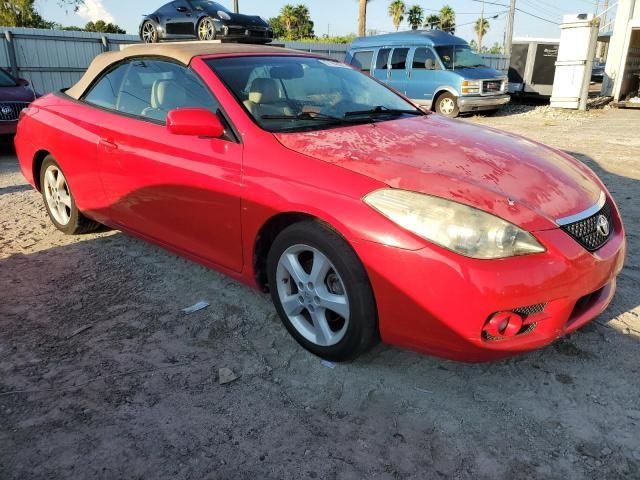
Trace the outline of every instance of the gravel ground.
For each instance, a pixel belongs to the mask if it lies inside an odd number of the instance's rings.
[[[68,238],[55,230],[46,219],[40,196],[25,185],[11,151],[6,147],[0,165],[0,479],[98,478],[103,479],[406,479],[410,478],[513,479],[640,478],[640,204],[640,137],[637,126],[640,112],[604,109],[581,114],[518,106],[498,115],[464,119],[520,133],[566,150],[595,169],[618,199],[628,229],[629,253],[614,303],[591,325],[541,351],[494,364],[469,365],[440,360],[381,345],[358,361],[331,368],[298,347],[281,326],[268,298],[218,274],[115,231]],[[226,385],[219,385],[218,369],[229,368],[240,378]],[[206,299],[212,306],[188,316],[180,309]]]

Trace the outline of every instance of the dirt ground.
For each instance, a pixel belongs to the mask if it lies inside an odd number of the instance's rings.
[[[619,202],[628,232],[629,253],[613,305],[594,323],[548,348],[500,363],[472,365],[449,362],[382,345],[356,362],[329,367],[297,346],[279,322],[268,297],[202,267],[115,231],[68,238],[50,226],[38,194],[25,185],[10,149],[0,158],[0,479],[436,479],[519,479],[640,478],[640,147],[639,112],[612,109],[570,114],[516,106],[499,115],[464,119],[524,134],[565,150],[589,165],[601,176]],[[218,368],[230,368],[240,378],[224,386],[218,383]],[[206,299],[211,307],[187,316],[180,309]]]

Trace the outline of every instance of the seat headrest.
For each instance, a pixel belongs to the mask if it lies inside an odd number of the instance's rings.
[[[280,91],[276,80],[265,78],[255,78],[252,83],[249,95],[249,101],[259,104],[270,104],[275,103],[280,100]]]
[[[186,90],[178,83],[172,80],[156,80],[152,86],[151,107],[164,110],[168,111],[183,106],[186,100]]]

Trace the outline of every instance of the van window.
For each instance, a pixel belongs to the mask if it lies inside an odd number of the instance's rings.
[[[386,49],[380,49],[378,53],[376,64],[376,69],[387,69],[388,67],[388,63],[391,50],[392,49],[388,49],[384,48]]]
[[[364,72],[369,72],[371,68],[373,59],[374,51],[363,51],[361,52],[356,52],[353,56],[351,61],[351,65],[355,67]]]
[[[431,49],[425,48],[417,48],[414,53],[412,68],[415,70],[423,69],[430,70],[436,70],[441,69],[434,53]]]
[[[406,62],[409,50],[408,48],[395,48],[393,52],[391,60],[391,69],[406,69]]]
[[[472,50],[468,45],[457,45],[455,46],[444,46],[436,47],[436,50],[440,57],[446,69],[448,70],[460,68],[481,68],[485,66],[483,58]]]

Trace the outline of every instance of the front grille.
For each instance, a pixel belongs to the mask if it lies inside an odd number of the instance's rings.
[[[13,122],[19,119],[20,112],[24,109],[28,107],[29,103],[23,102],[2,102],[0,105],[0,122]]]
[[[500,93],[502,90],[502,80],[485,80],[487,81],[483,81],[483,93]]]
[[[595,251],[602,247],[609,239],[612,236],[614,228],[612,219],[611,208],[607,201],[600,211],[589,217],[573,223],[560,227],[573,238],[582,246],[589,251]],[[606,234],[598,227],[598,222],[601,216],[606,219],[608,226]]]
[[[531,305],[533,306],[521,307],[513,310],[513,312],[518,314],[524,317],[526,317],[540,313],[541,313],[545,310],[547,303],[540,303],[542,304]]]

